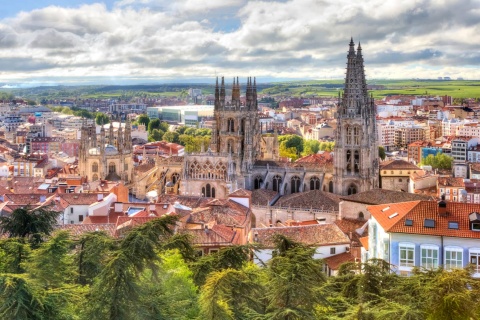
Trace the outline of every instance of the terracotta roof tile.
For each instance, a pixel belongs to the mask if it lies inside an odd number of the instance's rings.
[[[404,160],[398,160],[394,159],[396,160],[391,160],[380,163],[380,170],[421,170],[420,168],[411,163]]]
[[[252,191],[252,204],[255,205],[266,205],[272,201],[277,195],[278,193],[275,191],[267,189],[257,189]]]
[[[340,199],[336,194],[325,192],[318,190],[311,190],[311,191],[296,193],[280,197],[278,201],[273,205],[276,207],[282,207],[303,208],[308,209],[313,208],[317,208],[332,209],[338,212]]]
[[[98,231],[102,231],[106,232],[110,236],[114,236],[115,230],[115,224],[112,223],[108,224],[73,224],[59,225],[55,226],[56,229],[69,231],[73,237],[78,237],[86,233]]]
[[[338,270],[341,265],[348,262],[355,262],[355,257],[351,254],[348,252],[344,252],[346,253],[343,253],[328,257],[324,259],[324,261],[328,266],[331,270]]]
[[[470,230],[469,214],[475,212],[480,212],[480,204],[475,204],[452,202],[447,202],[446,210],[448,214],[444,216],[439,215],[437,202],[429,201],[414,201],[408,202],[384,205],[370,206],[367,208],[378,223],[388,232],[430,235],[480,239],[480,232]],[[425,219],[430,219],[435,221],[435,227],[424,227]],[[449,222],[458,222],[458,229],[449,229]],[[408,219],[412,221],[412,226],[406,226],[404,222]]]
[[[252,231],[253,237],[256,242],[266,247],[272,248],[274,246],[273,237],[276,234],[281,234],[295,241],[312,246],[320,246],[338,244],[349,244],[350,242],[347,236],[334,224],[319,224],[319,225],[285,227],[259,228],[253,228]]]
[[[418,200],[433,200],[432,197],[424,195],[408,193],[406,192],[396,191],[384,189],[374,189],[367,191],[348,196],[339,197],[343,200],[368,204],[376,204],[391,203],[411,201]]]
[[[464,179],[460,177],[459,178],[449,177],[439,177],[438,180],[438,185],[441,186],[448,187],[446,186],[455,187],[463,187],[465,186],[464,181]]]

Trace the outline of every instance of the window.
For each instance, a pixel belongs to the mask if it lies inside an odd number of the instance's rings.
[[[115,163],[111,162],[109,165],[109,169],[108,172],[111,173],[116,173],[116,167]]]
[[[124,165],[124,171],[128,171],[128,165],[126,162]]]
[[[402,268],[410,268],[414,267],[414,253],[415,249],[413,244],[404,243],[400,243],[399,246],[400,257],[399,262],[399,267]]]
[[[459,229],[459,225],[458,222],[455,222],[452,221],[448,222],[448,228],[451,229]]]
[[[480,249],[470,249],[470,265],[471,263],[474,268],[474,270],[477,274],[478,273],[480,272]]]
[[[84,217],[82,216],[84,215],[79,215],[79,222],[83,222]]]
[[[472,231],[480,231],[480,223],[472,223]]]
[[[405,222],[405,226],[413,226],[413,220],[409,219],[406,219]]]
[[[300,191],[300,185],[301,181],[299,177],[297,176],[293,176],[291,179],[291,194],[296,193]]]
[[[448,270],[454,269],[458,269],[463,267],[463,250],[460,248],[445,247],[445,269]]]
[[[431,219],[425,219],[424,222],[424,227],[430,228],[434,228],[435,226],[435,220]]]
[[[332,254],[332,255],[336,253],[336,249],[337,248],[334,247],[330,248],[330,254]]]
[[[273,177],[273,191],[279,192],[280,191],[280,187],[282,182],[282,180],[281,176],[277,175]]]
[[[399,182],[402,182],[404,180],[400,179],[399,178]]]
[[[315,176],[310,179],[310,190],[320,190],[320,179],[317,177]]]
[[[254,183],[254,189],[260,189],[263,182],[263,180],[261,176],[257,176],[256,178],[255,176]]]
[[[72,206],[70,209],[70,213],[73,214],[74,210],[74,209]]]
[[[352,184],[351,186],[350,184],[350,186],[347,191],[348,191],[348,195],[352,195],[357,193],[357,191],[356,186]]]
[[[438,247],[434,246],[422,246],[421,249],[421,266],[428,269],[434,269],[438,267]]]
[[[220,250],[216,249],[209,249],[209,253],[211,254],[216,253]]]
[[[92,172],[98,172],[98,163],[94,162],[92,165]]]

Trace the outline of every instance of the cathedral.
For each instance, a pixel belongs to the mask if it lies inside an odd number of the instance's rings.
[[[123,180],[126,184],[131,181],[131,177],[133,166],[132,149],[131,126],[128,116],[123,127],[122,122],[118,122],[118,129],[114,130],[114,123],[111,121],[108,127],[108,133],[105,125],[101,125],[99,138],[97,139],[96,129],[95,125],[87,126],[84,122],[81,129],[81,138],[79,150],[79,160],[78,162],[79,172],[82,177],[86,177],[88,181],[104,180],[115,181]]]
[[[351,38],[347,59],[347,64],[344,93],[340,96],[335,117],[337,121],[337,129],[335,133],[334,162],[334,192],[339,195],[348,195],[370,190],[378,187],[379,171],[378,148],[376,129],[376,113],[373,98],[368,95],[361,46],[359,42],[356,53],[354,42]]]
[[[317,190],[335,193],[339,195],[347,195],[369,190],[378,187],[378,149],[375,131],[375,109],[373,98],[368,96],[360,43],[356,51],[352,39],[348,53],[344,95],[340,96],[336,113],[337,129],[335,133],[335,148],[333,154],[327,152],[302,158],[294,162],[286,162],[278,161],[278,142],[276,134],[263,137],[260,132],[257,99],[257,91],[255,78],[248,78],[246,83],[245,102],[240,101],[241,89],[239,79],[234,77],[231,89],[231,99],[226,99],[225,81],[223,77],[216,83],[215,90],[214,118],[210,146],[205,146],[200,153],[189,153],[182,157],[172,157],[164,159],[156,159],[156,163],[141,167],[135,175],[135,195],[140,198],[156,187],[158,194],[169,192],[183,195],[219,198],[224,198],[236,189],[242,188],[250,190],[265,189],[277,192],[279,196],[306,191]]]

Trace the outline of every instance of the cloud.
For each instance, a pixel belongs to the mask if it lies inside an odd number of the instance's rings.
[[[256,1],[234,0],[215,1],[203,0],[124,0],[116,2],[110,9],[103,4],[84,5],[74,8],[51,6],[18,14],[0,21],[0,47],[8,50],[0,50],[0,74],[5,80],[38,77],[63,77],[71,79],[112,77],[142,79],[181,77],[187,78],[212,77],[217,73],[229,77],[237,75],[241,76],[309,78],[343,77],[350,35],[362,42],[367,73],[376,77],[435,77],[439,74],[453,74],[467,78],[480,78],[480,70],[474,66],[480,62],[480,0],[374,0],[353,2],[349,0],[300,0]]]

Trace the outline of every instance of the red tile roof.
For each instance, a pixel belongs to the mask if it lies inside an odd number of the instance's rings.
[[[410,202],[371,206],[367,208],[378,223],[388,232],[429,235],[480,239],[480,232],[470,230],[469,214],[475,212],[480,212],[480,204],[475,204],[452,202],[447,202],[447,206],[446,210],[448,214],[445,216],[440,216],[438,212],[438,204],[433,201],[414,201]],[[425,219],[430,219],[435,221],[435,226],[431,228],[424,226]],[[449,229],[448,222],[458,222],[458,229]],[[412,220],[413,226],[405,226],[405,219]]]
[[[324,261],[328,266],[331,270],[338,270],[341,265],[348,262],[355,262],[355,258],[351,253],[347,252],[339,254],[338,254],[324,259]]]

